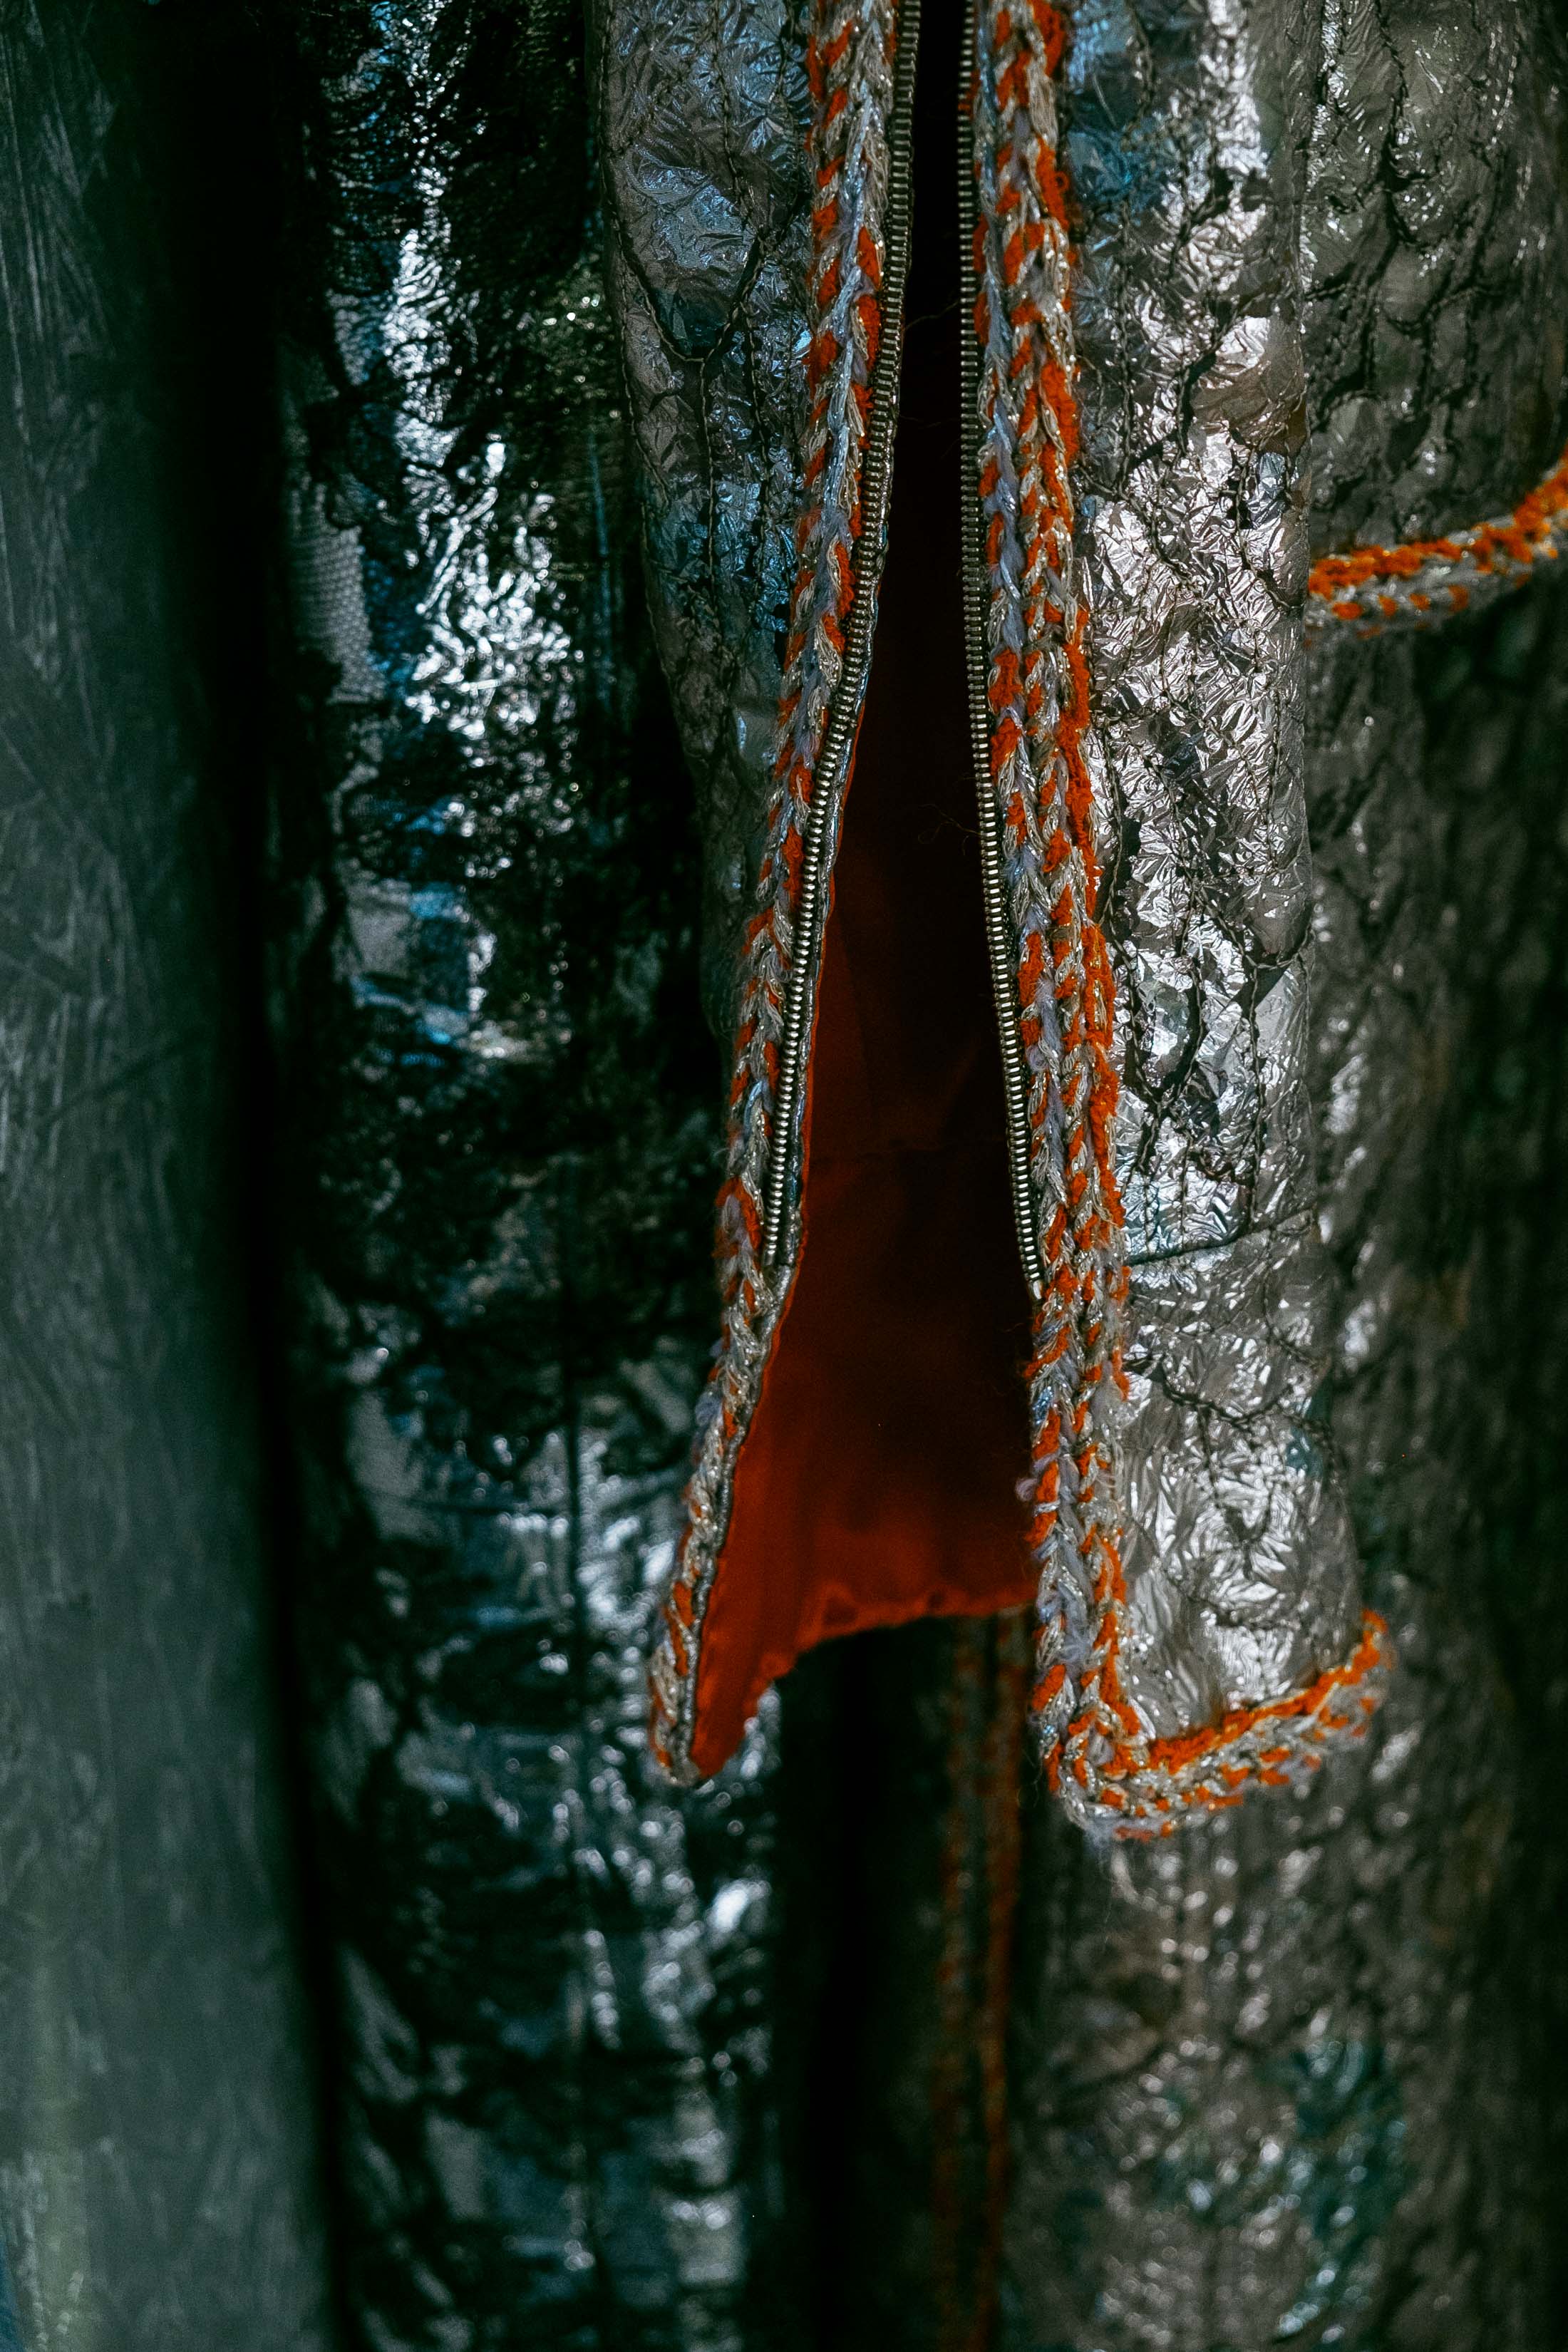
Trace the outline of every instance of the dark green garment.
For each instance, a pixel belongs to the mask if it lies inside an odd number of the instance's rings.
[[[270,143],[245,79],[253,50],[235,11],[47,2],[0,16],[0,2339],[8,2343],[8,2270],[26,2352],[323,2351],[329,2340],[310,2024],[294,1932],[289,1786],[279,1733],[277,1616],[253,1293],[258,1279],[257,870],[264,775],[257,716],[268,694],[257,552],[277,533],[268,340],[256,260]]]

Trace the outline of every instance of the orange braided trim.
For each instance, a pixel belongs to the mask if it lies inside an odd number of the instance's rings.
[[[1309,573],[1309,631],[1315,635],[1337,621],[1352,625],[1360,635],[1372,635],[1390,624],[1405,622],[1419,625],[1472,605],[1478,594],[1520,585],[1541,561],[1555,561],[1568,540],[1568,452],[1566,448],[1552,469],[1509,516],[1436,539],[1410,541],[1394,548],[1371,547],[1321,558]]]
[[[1392,1664],[1393,1654],[1386,1622],[1376,1611],[1363,1610],[1360,1639],[1347,1662],[1323,1672],[1311,1683],[1284,1698],[1228,1710],[1216,1726],[1155,1739],[1148,1748],[1148,1768],[1178,1773],[1231,1748],[1269,1726],[1296,1721],[1352,1728],[1336,1703],[1338,1694],[1355,1692],[1373,1674]],[[1285,1780],[1286,1774],[1263,1769],[1258,1776],[1265,1781]],[[1359,1703],[1361,1711],[1369,1717],[1377,1702],[1365,1695]]]
[[[1372,1610],[1363,1611],[1360,1636],[1349,1658],[1284,1697],[1229,1709],[1215,1724],[1152,1739],[1142,1734],[1121,1693],[1115,1658],[1121,1611],[1112,1612],[1110,1654],[1094,1703],[1075,1719],[1047,1763],[1048,1783],[1084,1825],[1107,1827],[1116,1838],[1169,1836],[1194,1811],[1216,1811],[1237,1806],[1249,1785],[1289,1786],[1317,1768],[1339,1747],[1365,1734],[1396,1660],[1385,1619]],[[1108,1719],[1120,1727],[1120,1736],[1107,1736]]]
[[[1150,1736],[1123,1690],[1120,1663],[1128,1598],[1118,1544],[1101,1537],[1092,1544],[1097,1559],[1090,1654],[1075,1690],[1063,1661],[1053,1661],[1036,1686],[1031,1706],[1045,1725],[1072,1711],[1046,1749],[1048,1784],[1081,1825],[1125,1838],[1171,1834],[1184,1815],[1234,1807],[1248,1784],[1289,1785],[1318,1767],[1332,1748],[1362,1735],[1380,1702],[1395,1659],[1385,1620],[1371,1610],[1363,1612],[1359,1641],[1346,1662],[1321,1672],[1311,1682],[1279,1698],[1232,1707],[1216,1722],[1175,1735]]]
[[[815,775],[854,594],[853,552],[861,530],[861,471],[871,382],[882,323],[883,234],[880,180],[867,153],[860,118],[892,72],[900,0],[815,0],[805,59],[813,107],[805,150],[812,183],[811,338],[805,362],[810,404],[796,530],[796,568],[779,709],[768,830],[745,946],[742,1006],[734,1048],[724,1181],[719,1195],[716,1252],[722,1307],[720,1349],[698,1408],[696,1445],[675,1565],[650,1664],[650,1742],[656,1761],[677,1780],[692,1785],[717,1766],[696,1763],[697,1686],[704,1618],[728,1525],[735,1460],[754,1412],[776,1323],[762,1269],[763,1200],[780,1073],[780,1044]]]

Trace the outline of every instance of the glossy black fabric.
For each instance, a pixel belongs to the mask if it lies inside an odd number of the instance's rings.
[[[646,1630],[681,1481],[710,1295],[707,1217],[715,1178],[712,1055],[697,1004],[696,865],[688,793],[642,615],[621,397],[598,278],[579,24],[570,8],[455,3],[418,9],[290,5],[275,18],[278,121],[288,161],[280,302],[292,552],[287,727],[279,749],[272,890],[290,1411],[298,1442],[300,1640],[323,1910],[340,1995],[331,2031],[353,2339],[378,2347],[720,2347],[789,2340],[792,2299],[769,2254],[780,2190],[771,2116],[771,1754],[765,1732],[718,1789],[681,1805],[654,1785],[643,1735]]]

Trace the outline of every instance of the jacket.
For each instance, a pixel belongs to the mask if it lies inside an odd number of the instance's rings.
[[[1369,479],[1352,394],[1310,379],[1339,362],[1310,306],[1330,239],[1341,284],[1370,267],[1382,224],[1340,217],[1314,147],[1321,28],[1308,8],[1176,9],[1152,32],[1118,8],[981,7],[972,25],[903,5],[751,10],[715,42],[705,11],[601,6],[596,66],[614,291],[644,477],[650,600],[698,794],[705,856],[710,1001],[732,1048],[727,1174],[718,1216],[723,1318],[653,1681],[655,1749],[679,1780],[700,1779],[731,1753],[763,1687],[825,1632],[1016,1601],[1018,1572],[1003,1542],[976,1567],[913,1545],[904,1570],[792,1530],[766,1464],[784,1448],[797,1481],[848,1441],[825,1403],[794,1412],[788,1356],[811,1343],[792,1307],[811,1255],[813,1076],[832,1005],[823,956],[870,680],[889,517],[910,231],[915,58],[923,51],[963,124],[959,304],[963,625],[942,658],[965,669],[979,852],[1016,1244],[1028,1297],[1026,1534],[1038,1629],[1032,1715],[1050,1783],[1085,1827],[1142,1836],[1306,1772],[1365,1727],[1392,1663],[1385,1622],[1365,1608],[1326,1402],[1332,1309],[1308,1085],[1312,887],[1302,767],[1303,700],[1331,640],[1441,624],[1549,566],[1565,536],[1560,331],[1531,355],[1493,467],[1449,433],[1434,391]],[[910,1454],[929,1441],[896,1382]],[[922,1285],[918,1253],[889,1286]],[[867,1459],[863,1484],[908,1475]]]
[[[687,459],[668,476],[695,518],[677,592],[687,629],[710,610],[709,547],[753,550],[729,575],[745,586],[773,548],[786,622],[793,517],[737,462],[738,499],[708,472],[766,403],[778,274],[763,164],[804,154],[804,47],[721,18],[722,134],[696,175],[698,221],[727,226],[735,267],[691,315],[657,313],[648,363],[668,372],[653,429],[632,404],[605,296],[622,275],[613,193],[601,225],[585,173],[606,150],[607,61],[583,69],[574,9],[412,0],[391,10],[331,2],[289,10],[280,144],[290,160],[283,256],[300,723],[279,766],[278,958],[303,1724],[334,1981],[331,2074],[347,2298],[376,2340],[418,2346],[463,2335],[615,2345],[1203,2351],[1316,2334],[1531,2352],[1560,2331],[1562,2118],[1552,2084],[1568,2046],[1555,1920],[1564,1895],[1552,1758],[1563,1738],[1564,1235],[1561,835],[1567,606],[1549,575],[1490,612],[1363,640],[1347,628],[1301,668],[1302,772],[1313,862],[1306,1065],[1331,1336],[1319,1419],[1331,1431],[1370,1599],[1402,1661],[1364,1740],[1192,1833],[1099,1850],[1017,1776],[1029,1677],[1017,1608],[823,1642],[762,1703],[736,1757],[697,1789],[660,1787],[639,1729],[651,1622],[681,1525],[692,1406],[712,1332],[710,1205],[721,1142],[710,1050],[696,1013],[697,853],[705,848],[707,998],[729,1030],[737,894],[710,762],[682,762],[668,715],[747,645],[743,602],[668,694],[648,642],[649,606],[670,647],[670,597],[644,598],[666,447]],[[1563,362],[1563,62],[1552,8],[1434,12],[1423,0],[1325,10],[1311,104],[1300,257],[1310,436],[1316,474],[1333,459],[1334,506],[1308,509],[1309,552],[1395,546],[1500,512],[1551,467]],[[975,831],[943,808],[900,824],[900,737],[868,711],[824,954],[957,875],[973,893],[939,955],[900,958],[920,1022],[875,1021],[879,1056],[921,1051],[889,1114],[918,1143],[948,1139],[921,1094],[943,1005],[963,1003],[945,1099],[1001,1102],[1000,1047],[981,1066],[989,993]],[[1192,205],[1168,201],[1201,242],[1233,174],[1194,129],[1254,12],[1142,6],[1076,17],[1067,154],[1142,184],[1163,126],[1189,126]],[[965,1524],[1016,1541],[1013,1479],[1029,1454],[1023,1387],[986,1357],[946,1473],[984,1453]],[[1117,399],[1130,320],[1166,336],[1186,310],[1168,239],[1105,317],[1093,347],[1080,284],[1081,397]],[[966,730],[947,696],[912,696],[928,572],[892,547],[869,694]],[[1030,1311],[1016,1269],[1003,1131],[993,1108],[985,1182],[1000,1213],[967,1214],[961,1296],[982,1267],[1003,1344]],[[952,1251],[925,1252],[919,1280],[879,1294],[855,1333],[904,1352]],[[930,478],[921,526],[956,530],[958,457],[908,464],[906,390],[893,505]],[[827,1022],[816,1116],[854,1079],[853,1025]],[[931,83],[933,180],[944,197],[956,76]],[[1174,494],[1151,516],[1171,558],[1205,568]],[[843,1328],[821,1214],[803,1265],[828,1268],[827,1298],[795,1303]],[[695,43],[661,87],[695,104],[710,45]],[[812,1537],[829,1459],[769,1486],[809,1505]],[[873,889],[887,862],[919,862],[922,890]],[[943,296],[911,308],[905,349],[916,358]],[[654,158],[691,169],[678,122]]]

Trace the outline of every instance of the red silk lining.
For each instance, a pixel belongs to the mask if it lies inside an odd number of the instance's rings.
[[[887,565],[870,689],[846,814],[826,938],[809,1097],[804,1245],[794,1291],[736,1474],[731,1520],[710,1598],[700,1652],[693,1760],[706,1775],[731,1753],[762,1691],[824,1638],[931,1615],[986,1615],[1033,1597],[1018,1483],[1030,1454],[1021,1366],[1027,1349],[1029,1306],[1014,1244],[1006,1174],[1002,1078],[984,948],[959,593],[956,356],[952,315],[910,326]]]

